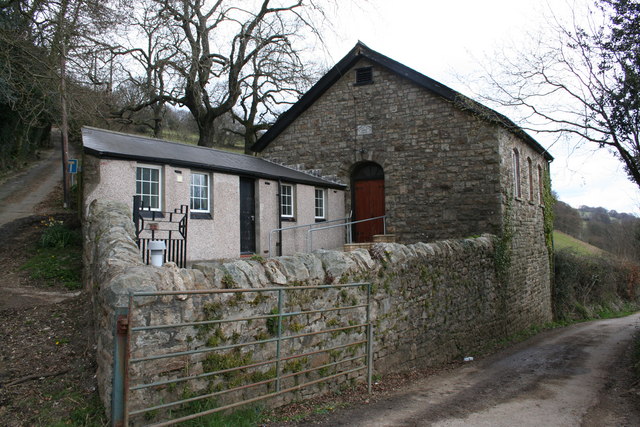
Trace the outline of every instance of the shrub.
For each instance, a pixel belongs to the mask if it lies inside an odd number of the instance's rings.
[[[554,314],[557,321],[570,320],[581,320],[593,317],[594,313],[605,313],[611,310],[616,311],[626,304],[638,305],[635,289],[638,283],[638,266],[627,262],[618,261],[607,255],[589,255],[579,254],[568,249],[564,249],[555,252],[555,282],[553,298]]]
[[[78,230],[71,230],[65,225],[63,221],[57,220],[50,216],[47,220],[41,221],[45,228],[44,229],[40,241],[40,246],[47,248],[63,248],[77,244],[80,240]]]

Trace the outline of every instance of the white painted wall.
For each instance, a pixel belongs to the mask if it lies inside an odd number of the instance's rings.
[[[211,207],[212,205],[212,219],[190,219],[188,241],[188,260],[191,261],[238,257],[240,253],[239,190],[239,177],[234,175],[213,173]],[[189,201],[189,192],[184,197]]]
[[[301,252],[307,252],[309,229],[338,224],[338,223],[315,222],[315,186],[295,184],[294,189],[295,198],[294,221],[288,220],[282,221],[282,228],[310,225],[311,227],[300,227],[282,231],[282,255],[290,255]],[[345,230],[343,226],[331,229],[312,232],[312,250],[321,249],[336,249],[341,250],[345,240]],[[326,189],[326,221],[345,218],[344,190]],[[278,249],[277,244],[279,236],[275,231],[271,236],[272,242],[271,246],[272,256],[278,255]],[[277,211],[277,182],[273,182],[276,187],[271,190],[270,199],[274,201],[271,206]],[[261,239],[268,242],[268,231],[265,230]],[[276,224],[270,230],[278,228]],[[273,219],[278,220],[276,215]]]
[[[256,253],[264,257],[270,256],[269,243],[269,237],[270,231],[278,228],[278,181],[261,179],[256,181],[256,236],[257,244]],[[277,255],[277,233],[271,233],[271,255]]]
[[[189,262],[226,258],[240,257],[239,176],[208,172],[210,176],[211,204],[211,219],[189,219],[188,228],[187,258]],[[160,166],[162,181],[161,211],[173,210],[183,204],[189,205],[191,169],[164,165],[153,165],[132,161],[105,159],[87,156],[84,165],[88,183],[84,187],[85,214],[90,203],[95,199],[119,201],[132,208],[137,166]],[[256,179],[256,254],[267,257],[269,253],[269,231],[278,228],[278,182],[273,180]],[[306,224],[322,226],[322,222],[316,223],[314,216],[315,197],[314,186],[295,184],[295,221],[283,221],[282,226]],[[344,242],[344,227],[313,233],[313,249],[340,249]],[[306,251],[307,245],[306,239],[308,226],[299,230],[283,232],[283,255]],[[344,218],[344,191],[327,189],[327,220]],[[272,255],[276,255],[278,233],[272,233]],[[194,172],[207,173],[207,171],[194,170]]]

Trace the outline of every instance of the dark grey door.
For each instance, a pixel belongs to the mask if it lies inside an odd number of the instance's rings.
[[[255,187],[253,179],[241,177],[240,180],[240,244],[241,254],[246,254],[255,253],[256,246],[255,243]]]

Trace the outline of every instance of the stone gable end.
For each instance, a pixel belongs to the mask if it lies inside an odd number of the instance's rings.
[[[362,58],[271,143],[262,153],[263,157],[285,164],[301,164],[308,169],[320,169],[323,175],[336,175],[342,182],[350,183],[353,167],[362,161],[372,161],[382,166],[385,176],[385,201],[389,230],[405,243],[494,232],[500,227],[500,159],[498,141],[499,127],[455,106],[449,101],[380,66]],[[355,85],[355,69],[369,66],[373,69],[373,84]],[[346,200],[347,211],[351,206],[351,197],[347,191]]]

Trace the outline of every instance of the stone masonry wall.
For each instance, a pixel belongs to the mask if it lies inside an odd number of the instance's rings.
[[[514,326],[524,328],[547,321],[551,314],[546,292],[503,285],[496,278],[493,236],[406,245],[396,244],[378,244],[370,251],[360,250],[349,253],[325,251],[268,259],[247,259],[224,262],[205,262],[194,265],[192,269],[179,269],[170,263],[160,268],[142,265],[133,239],[133,228],[125,206],[108,202],[93,202],[85,226],[85,262],[86,282],[92,291],[97,328],[98,379],[100,392],[106,408],[110,408],[113,355],[113,342],[116,307],[126,307],[128,291],[288,287],[367,281],[372,283],[372,321],[374,325],[374,369],[377,374],[439,364],[469,356],[513,332]],[[134,317],[135,324],[167,323],[272,313],[274,301],[252,293],[242,298],[232,295],[201,298],[182,295],[154,299],[145,297],[138,305],[149,310],[146,314],[141,309]],[[135,338],[136,353],[131,357],[139,357],[145,350],[167,352],[256,340],[268,336],[270,326],[266,320],[249,324],[224,326],[216,329],[193,328],[174,333],[161,331]],[[186,371],[192,373],[205,372],[238,360],[256,362],[273,356],[267,348],[259,347],[250,352],[231,351],[215,359],[196,355],[182,358],[170,364],[154,362],[131,374],[144,376],[146,381],[171,378]],[[285,310],[301,311],[334,306],[337,302],[362,303],[366,295],[356,289],[345,291],[332,289],[307,291],[286,299]],[[334,312],[330,314],[307,315],[285,323],[286,330],[300,333],[354,324],[363,319]],[[305,340],[295,345],[309,351],[330,345],[338,345],[348,338],[362,339],[362,330]],[[177,393],[183,395],[186,389],[165,387],[154,393],[133,393],[132,404],[151,404]],[[285,365],[286,369],[298,371],[323,364],[336,355],[307,357],[298,365]],[[240,378],[230,377],[191,384],[190,392],[221,387],[221,381],[232,383]],[[300,393],[295,397],[302,398],[328,390],[326,386],[320,386]],[[266,368],[255,373],[261,379],[274,374]],[[352,375],[333,384],[354,380]],[[278,399],[277,404],[289,401],[292,397]]]
[[[499,145],[501,153],[502,211],[503,223],[501,232],[506,248],[506,263],[502,266],[505,270],[504,285],[508,300],[521,309],[528,309],[528,301],[532,299],[547,302],[539,308],[537,317],[545,321],[551,321],[551,277],[549,251],[545,243],[544,228],[544,216],[546,207],[540,191],[541,185],[538,174],[538,166],[544,172],[548,167],[546,161],[520,139],[503,129],[499,135]],[[520,155],[520,175],[521,193],[519,197],[514,194],[514,169],[512,152],[515,147]],[[523,323],[514,322],[509,325],[510,331],[517,331],[527,326]]]
[[[320,169],[323,174],[333,174],[348,184],[354,165],[362,161],[374,161],[383,167],[385,174],[385,202],[388,229],[402,243],[427,242],[435,240],[468,237],[490,233],[507,237],[504,242],[507,261],[500,266],[508,280],[503,280],[505,299],[522,308],[532,299],[546,301],[537,314],[538,319],[549,321],[551,309],[549,253],[545,244],[543,220],[545,209],[539,195],[538,167],[547,170],[546,160],[520,137],[461,108],[379,65],[361,59],[264,149],[261,156],[283,163],[298,163],[303,167]],[[354,69],[373,66],[373,84],[354,86]],[[519,150],[521,195],[516,197],[513,191],[513,148]],[[358,136],[357,127],[370,124],[372,133]],[[515,330],[522,329],[526,322],[513,322],[508,327]],[[532,170],[529,174],[529,159]]]
[[[363,59],[356,64],[278,136],[261,154],[265,158],[289,165],[296,164],[303,168],[321,170],[323,175],[334,175],[349,185],[354,166],[363,161],[373,161],[382,166],[385,174],[385,201],[388,229],[403,243],[433,241],[438,239],[467,237],[484,233],[496,233],[500,226],[500,154],[497,142],[499,127],[455,106],[441,97],[380,66]],[[373,66],[373,84],[354,86],[354,68]],[[351,194],[345,192],[347,213],[351,207]],[[371,133],[357,131],[359,126],[368,126]]]

